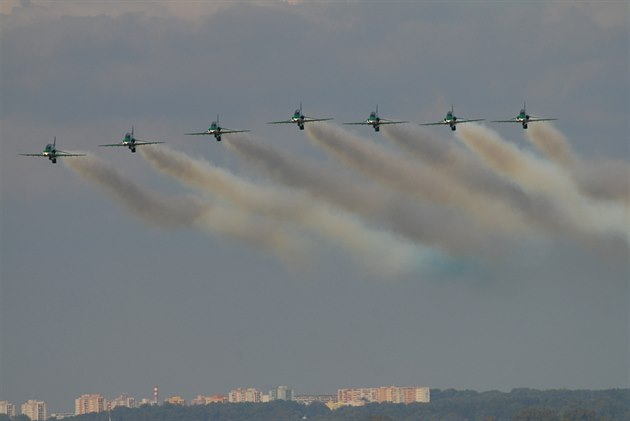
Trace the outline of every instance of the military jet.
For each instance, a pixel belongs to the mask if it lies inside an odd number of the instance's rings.
[[[383,125],[398,124],[407,123],[407,121],[396,121],[383,118],[379,117],[378,112],[378,105],[376,105],[376,110],[370,113],[369,117],[365,120],[361,122],[357,122],[343,123],[349,125],[371,125],[376,133],[380,131],[380,126]]]
[[[534,122],[545,121],[550,121],[557,120],[557,118],[542,118],[534,116],[527,114],[525,101],[524,105],[517,116],[511,119],[507,120],[498,120],[492,122],[507,123],[518,123],[522,124],[523,129],[528,129],[528,123]]]
[[[121,142],[113,144],[103,144],[97,146],[106,147],[128,147],[132,153],[136,153],[136,147],[145,145],[154,144],[160,144],[165,142],[147,141],[135,138],[134,132],[134,128],[132,125],[132,132],[127,132]]]
[[[292,123],[297,124],[300,130],[304,130],[304,124],[307,123],[319,121],[325,121],[332,120],[332,118],[314,118],[306,116],[302,113],[302,104],[300,103],[299,109],[296,109],[292,117],[288,120],[269,122],[267,124],[290,124]]]
[[[419,125],[449,125],[452,131],[456,130],[456,124],[466,123],[470,122],[483,121],[483,119],[461,119],[455,116],[453,106],[452,106],[451,110],[447,112],[446,116],[441,122],[429,123],[424,123]]]
[[[19,154],[24,156],[28,156],[47,157],[54,165],[56,162],[58,157],[69,157],[86,156],[83,154],[77,154],[65,152],[60,150],[56,149],[56,137],[55,135],[53,144],[47,144],[42,152],[38,154]]]
[[[216,141],[222,141],[221,136],[225,134],[239,133],[244,132],[248,132],[251,130],[237,130],[222,128],[219,123],[219,115],[217,115],[217,119],[211,123],[210,127],[205,132],[187,133],[184,135],[211,135],[215,137]]]

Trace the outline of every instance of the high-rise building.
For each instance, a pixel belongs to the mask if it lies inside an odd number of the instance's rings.
[[[135,408],[136,406],[136,399],[126,394],[121,394],[121,395],[112,400],[109,404],[112,410],[113,408],[120,407]]]
[[[21,413],[29,417],[33,421],[43,421],[47,419],[47,408],[46,403],[42,401],[32,400],[28,400],[27,402],[21,405]]]
[[[422,403],[426,403],[430,402],[430,389],[427,387],[401,387],[402,397],[402,403],[406,404],[419,402]]]
[[[206,405],[216,403],[226,403],[227,401],[227,396],[219,394],[215,394],[217,395],[205,396],[199,395],[194,399],[191,401],[191,405]]]
[[[289,401],[293,400],[293,390],[285,386],[277,386],[279,387],[269,390],[269,401],[278,400],[282,400]]]
[[[106,411],[105,401],[104,397],[99,394],[84,394],[75,400],[75,415],[80,415],[97,412],[98,413]]]
[[[337,403],[337,395],[298,395],[293,398],[297,402],[305,405],[309,405],[314,402],[319,402],[325,404],[329,402]]]
[[[12,417],[16,416],[15,407],[15,405],[10,402],[5,400],[6,401],[0,401],[0,414],[3,414]]]
[[[179,396],[172,396],[166,399],[165,398],[165,403],[168,403],[174,405],[186,406],[186,401],[183,397]]]
[[[407,387],[387,386],[389,387],[367,388],[361,388],[339,389],[337,396],[338,402],[349,405],[360,405],[365,403],[376,402],[401,403],[408,404],[417,402],[428,403],[430,400],[430,389],[427,387]]]
[[[345,389],[338,389],[338,403],[342,403],[350,405],[359,405],[364,404],[370,402],[378,402],[378,396],[379,388],[347,388]]]
[[[251,402],[260,403],[262,397],[261,392],[254,388],[248,388],[246,389],[242,388],[238,388],[229,392],[228,397],[228,402],[232,403]]]

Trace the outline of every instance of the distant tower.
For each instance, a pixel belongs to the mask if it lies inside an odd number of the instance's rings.
[[[154,403],[156,405],[158,405],[158,399],[159,395],[158,394],[159,390],[157,385],[154,385],[153,391]]]

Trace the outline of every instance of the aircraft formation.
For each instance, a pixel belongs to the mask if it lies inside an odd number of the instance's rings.
[[[132,153],[136,153],[136,147],[154,144],[160,144],[165,142],[137,139],[134,134],[133,125],[131,132],[127,132],[119,143],[97,145],[103,147],[127,147]],[[220,142],[223,135],[248,132],[251,130],[223,128],[219,125],[219,114],[216,119],[206,131],[188,133],[184,135],[203,136],[214,136],[215,140]],[[266,124],[296,124],[300,130],[304,130],[304,125],[308,123],[333,120],[330,118],[317,118],[304,115],[302,111],[302,103],[288,120],[273,121]],[[410,123],[406,121],[389,120],[378,115],[378,104],[375,111],[371,112],[367,119],[357,122],[347,122],[346,125],[363,125],[370,126],[378,133],[381,125],[388,125]],[[491,122],[502,123],[516,123],[521,124],[523,129],[528,129],[528,123],[557,120],[556,118],[546,118],[528,115],[525,102],[523,107],[515,117],[505,120],[495,120]],[[56,149],[56,136],[52,144],[47,144],[42,152],[33,154],[19,154],[25,156],[47,157],[54,164],[60,157],[77,157],[86,155],[66,152]],[[453,105],[441,121],[419,124],[424,126],[437,125],[447,125],[455,132],[457,124],[482,121],[485,119],[467,119],[457,117],[454,113]]]

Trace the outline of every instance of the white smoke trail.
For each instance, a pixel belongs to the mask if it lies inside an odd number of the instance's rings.
[[[289,266],[301,266],[307,263],[311,251],[307,242],[282,230],[276,223],[253,218],[237,210],[219,206],[212,206],[198,199],[190,197],[174,197],[162,195],[142,188],[120,173],[115,168],[95,156],[89,154],[83,158],[63,160],[66,166],[85,179],[96,184],[102,188],[113,198],[133,214],[148,222],[164,228],[198,227],[210,232],[232,239],[236,239],[265,250],[272,250]]]
[[[617,201],[629,207],[630,201],[630,167],[627,162],[610,159],[592,159],[588,160],[580,158],[572,148],[566,137],[550,123],[542,122],[530,126],[526,133],[527,140],[531,143],[548,158],[562,167],[569,172],[582,192],[596,199]]]
[[[499,199],[507,201],[512,207],[512,211],[518,212],[525,204],[527,198],[519,187],[510,181],[498,176],[486,166],[480,158],[463,146],[448,139],[435,136],[433,133],[421,127],[407,126],[386,126],[383,132],[384,136],[398,147],[415,157],[442,174],[478,194],[482,194],[490,199]]]
[[[579,232],[620,236],[627,240],[628,227],[624,207],[608,203],[599,203],[582,196],[573,182],[564,172],[553,165],[521,150],[504,140],[494,131],[483,126],[473,124],[469,124],[462,127],[458,132],[457,137],[482,158],[488,166],[498,173],[516,182],[528,192],[544,194],[554,202],[555,207],[561,211],[574,230]]]
[[[340,128],[329,124],[310,125],[306,131],[309,137],[341,161],[364,174],[400,191],[410,193],[422,200],[458,209],[473,217],[477,221],[488,227],[493,227],[507,234],[528,235],[531,231],[522,220],[519,214],[504,202],[481,197],[444,174],[418,161],[411,160]]]
[[[382,274],[395,276],[409,271],[413,267],[417,249],[385,233],[368,229],[355,219],[348,215],[333,211],[303,195],[271,188],[266,188],[246,181],[209,163],[163,147],[147,148],[142,151],[144,157],[158,170],[176,178],[183,183],[218,195],[230,201],[246,212],[297,224],[308,228],[339,245],[356,257],[363,267],[367,266],[371,271],[378,271]]]
[[[501,176],[487,166],[481,157],[464,146],[447,139],[437,137],[432,133],[420,127],[407,126],[405,127],[389,127],[384,130],[385,137],[392,141],[395,145],[421,160],[428,165],[461,185],[481,198],[489,200],[501,200],[507,204],[511,212],[520,214],[530,227],[546,234],[553,232],[572,232],[574,228],[554,202],[547,195],[535,192],[526,192],[510,178]]]
[[[489,230],[477,224],[466,215],[454,209],[421,203],[405,194],[376,185],[359,183],[353,178],[342,172],[323,167],[311,161],[287,154],[259,141],[244,137],[233,136],[225,143],[242,158],[281,184],[306,192],[315,199],[325,201],[364,218],[412,241],[436,247],[454,255],[478,256],[485,253],[493,255],[502,251],[504,236],[495,230]]]

